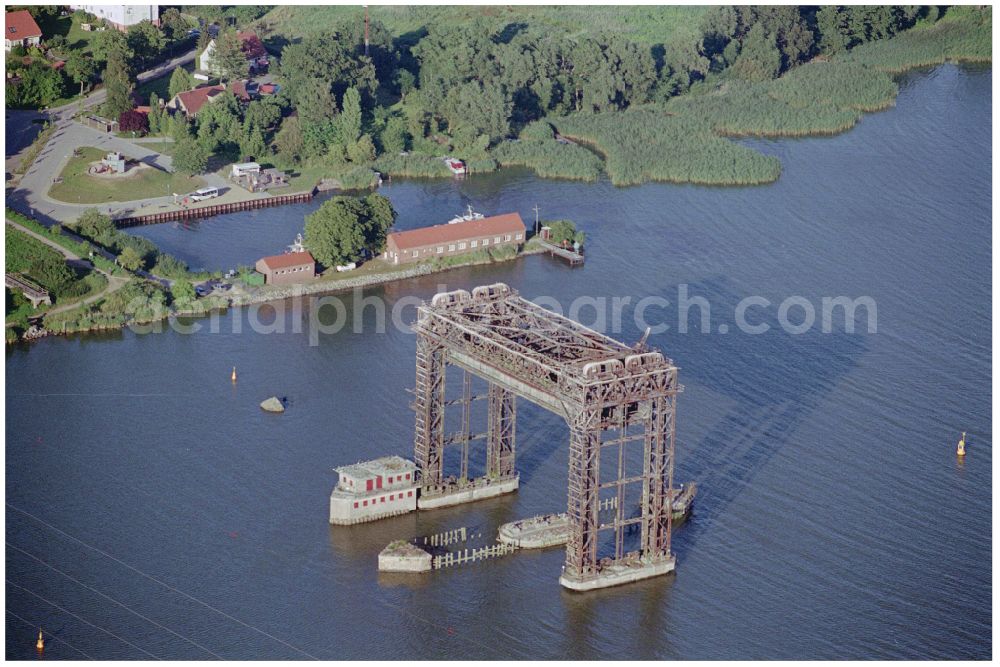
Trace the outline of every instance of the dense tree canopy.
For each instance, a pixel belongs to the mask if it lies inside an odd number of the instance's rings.
[[[376,253],[382,249],[388,231],[395,221],[396,213],[388,199],[378,194],[371,194],[364,198],[338,196],[326,201],[316,212],[306,217],[305,234],[305,245],[317,260],[327,266],[346,264],[359,259],[364,250]]]

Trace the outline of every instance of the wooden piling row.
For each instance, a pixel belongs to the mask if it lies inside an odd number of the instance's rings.
[[[424,537],[423,540],[424,545],[437,546],[444,546],[458,542],[463,542],[467,541],[467,527],[463,527]]]
[[[257,209],[293,203],[299,203],[311,201],[314,195],[315,190],[311,192],[265,197],[224,204],[193,208],[184,208],[178,210],[126,217],[114,220],[116,227],[121,228],[154,224],[178,220],[198,219],[218,215]]]
[[[498,543],[475,549],[465,549],[461,551],[434,556],[432,563],[434,569],[438,569],[480,561],[504,556],[516,551],[516,546],[509,544]]]

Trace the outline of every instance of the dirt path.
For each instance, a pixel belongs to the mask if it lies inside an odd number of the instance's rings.
[[[127,283],[129,279],[124,277],[114,276],[99,268],[87,259],[82,258],[48,238],[10,219],[6,219],[6,223],[19,231],[28,235],[60,253],[69,261],[90,263],[92,269],[105,276],[108,282],[104,290],[81,301],[58,306],[47,311],[44,315],[51,315],[91,304],[119,289]]]

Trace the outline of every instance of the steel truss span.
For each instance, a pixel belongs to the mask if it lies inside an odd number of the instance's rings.
[[[571,526],[561,583],[570,589],[585,590],[632,581],[672,570],[670,489],[673,481],[676,402],[679,391],[678,370],[669,358],[641,343],[631,347],[528,301],[503,283],[437,294],[419,307],[415,330],[417,334],[414,453],[423,494],[447,492],[443,471],[444,446],[457,441],[467,448],[471,437],[468,431],[469,374],[488,381],[487,483],[516,479],[515,456],[516,396],[526,399],[565,418],[570,431],[567,508]],[[445,373],[450,364],[466,371],[463,400],[445,401]],[[463,433],[445,438],[444,410],[448,404],[463,403]],[[627,471],[625,448],[642,442],[642,471]],[[614,554],[599,559],[598,547],[603,531],[613,533]],[[625,535],[639,531],[639,551],[624,552]],[[614,496],[616,500],[613,516],[601,515],[600,501]],[[637,491],[639,515],[630,516],[629,490]],[[467,449],[463,451],[463,473],[467,468]]]

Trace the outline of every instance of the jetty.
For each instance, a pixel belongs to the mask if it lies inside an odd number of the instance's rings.
[[[539,239],[538,242],[545,251],[551,256],[557,256],[568,261],[571,266],[576,266],[584,264],[584,255],[579,252],[553,244],[543,239]]]
[[[288,204],[308,202],[313,199],[315,190],[307,192],[255,198],[242,201],[199,207],[190,207],[169,211],[124,217],[114,220],[116,227],[125,228],[181,220],[199,219],[213,216]]]

